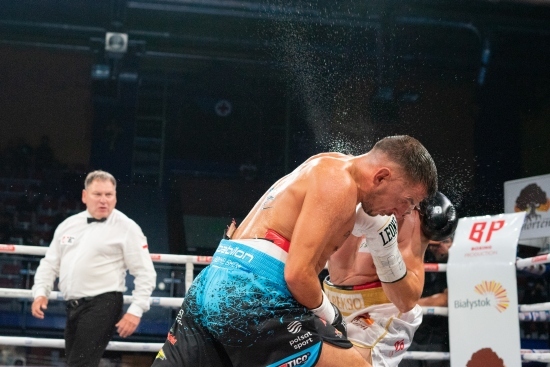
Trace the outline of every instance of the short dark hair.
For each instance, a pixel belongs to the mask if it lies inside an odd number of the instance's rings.
[[[413,183],[420,183],[426,186],[428,197],[434,196],[438,189],[438,179],[436,165],[426,148],[415,138],[404,135],[386,137],[378,141],[371,150],[383,152],[390,159],[403,168],[405,173]]]

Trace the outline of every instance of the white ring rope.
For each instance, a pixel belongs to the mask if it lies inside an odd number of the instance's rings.
[[[152,253],[150,255],[153,262],[179,264],[186,264],[190,263],[200,265],[209,265],[213,257],[209,256],[183,255],[167,254],[156,254]],[[0,244],[0,253],[27,255],[45,256],[48,247],[34,246],[4,244]]]
[[[450,360],[450,352],[434,352],[414,351],[404,352],[404,359],[423,360]],[[550,362],[550,350],[532,349],[520,349],[522,361],[533,361]]]
[[[209,265],[213,256],[178,255],[172,254],[150,254],[152,261],[160,263],[185,264],[186,268],[185,276],[186,290],[193,280],[194,272],[194,265]],[[47,339],[23,337],[6,337],[0,336],[0,345],[27,346],[35,347],[64,348],[64,339]],[[550,302],[528,305],[519,305],[519,321],[546,321],[550,319]],[[156,352],[162,347],[163,343],[139,343],[110,341],[106,350],[127,351],[141,351]],[[46,253],[47,247],[4,244],[0,244],[0,253],[42,256]],[[429,352],[409,351],[404,354],[404,359],[427,360],[450,360],[450,352]],[[522,360],[531,361],[550,362],[550,350],[521,349]],[[150,305],[179,308],[184,298],[157,297],[151,297]],[[520,269],[528,267],[534,264],[550,263],[550,254],[516,260],[516,267]],[[7,298],[19,298],[32,299],[32,291],[6,288],[0,288],[0,297]],[[430,315],[448,316],[448,307],[423,307],[423,314]],[[426,272],[446,272],[447,264],[431,263],[425,263],[424,267]],[[49,299],[63,301],[61,293],[55,291],[50,294]],[[124,295],[124,304],[131,303],[131,296]]]
[[[550,261],[550,254],[545,254],[529,258],[519,259],[516,262],[516,267],[519,269],[525,268],[535,264],[549,263]]]
[[[426,315],[449,316],[448,315],[448,308],[446,307],[422,307],[423,314]]]
[[[441,263],[424,263],[424,268],[426,272],[446,272],[447,268],[447,264]]]
[[[31,290],[20,289],[4,288],[0,288],[0,297],[5,298],[23,298],[31,300],[33,299],[32,292]],[[150,304],[156,306],[168,307],[175,308],[179,308],[183,302],[183,298],[159,297],[150,297]],[[52,300],[62,301],[64,300],[61,292],[56,291],[52,291],[47,299]],[[124,295],[124,304],[128,304],[132,303],[132,296],[128,295]]]
[[[450,353],[448,352],[435,352],[415,351],[408,351],[403,354],[403,358],[405,359],[422,360],[449,360],[450,358]]]
[[[518,313],[519,321],[546,322],[550,320],[550,303],[541,303],[543,304],[520,305],[520,310]],[[422,307],[423,313],[425,315],[448,316],[448,307]],[[526,309],[531,309],[529,311]]]
[[[550,310],[550,302],[546,302],[544,303],[532,304],[520,305],[518,306],[519,310],[520,311],[524,312],[543,311]]]
[[[544,304],[522,305],[520,306],[519,319],[521,321],[532,321],[545,322],[550,320],[550,303],[542,303]],[[151,305],[164,307],[179,308],[182,303],[184,298],[158,297],[151,297],[150,302]],[[32,291],[30,290],[6,288],[0,288],[0,297],[5,298],[23,298],[32,300]],[[448,316],[448,307],[422,307],[424,315]],[[53,300],[63,301],[63,298],[60,292],[56,291],[52,291],[48,299]],[[129,295],[124,295],[124,304],[130,304],[133,298]],[[531,307],[532,311],[523,310]]]
[[[33,299],[31,290],[6,288],[0,288],[0,297],[5,298],[23,298],[31,300]],[[159,306],[177,308],[181,306],[184,298],[156,297],[151,297],[150,304],[154,306]],[[448,316],[448,307],[423,307],[423,313],[429,315],[433,315]],[[47,299],[52,300],[62,301],[64,300],[61,292],[56,291],[52,291]],[[124,304],[130,304],[133,298],[129,295],[124,295]],[[550,313],[548,310],[544,312]]]
[[[0,336],[0,345],[6,345],[30,347],[42,347],[64,349],[65,347],[65,341],[61,339],[34,338],[26,337],[20,337]],[[146,343],[124,342],[110,341],[106,349],[108,350],[121,351],[138,351],[157,352],[162,347],[164,343]]]
[[[162,263],[184,264],[191,263],[199,265],[209,265],[213,256],[182,255],[168,254],[150,254],[152,261]],[[48,247],[37,246],[33,246],[6,244],[0,244],[0,252],[15,254],[44,256]],[[520,259],[516,260],[516,267],[520,269],[535,264],[550,263],[550,254],[546,254],[528,258]],[[446,271],[446,264],[432,263],[425,263],[425,271],[442,272]]]
[[[522,361],[533,361],[546,362],[550,362],[550,353],[533,352],[529,352],[527,353],[522,353],[521,356]]]
[[[27,337],[18,337],[0,336],[0,345],[5,345],[31,347],[42,347],[64,349],[65,345],[65,341],[61,339],[33,338]],[[126,342],[110,341],[106,350],[123,351],[157,352],[162,347],[164,343],[144,343]],[[450,360],[450,352],[421,352],[413,351],[404,353],[404,359],[425,360]],[[521,349],[522,360],[531,361],[537,361],[550,362],[550,350]]]
[[[153,262],[177,264],[185,264],[186,269],[185,284],[185,290],[189,289],[193,280],[194,272],[194,265],[206,265],[211,264],[212,256],[181,255],[169,254],[149,254]],[[26,255],[45,256],[48,247],[5,244],[0,244],[0,253]]]

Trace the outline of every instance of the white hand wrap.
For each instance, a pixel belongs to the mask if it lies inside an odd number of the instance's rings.
[[[322,292],[322,302],[320,306],[316,308],[311,310],[316,316],[332,324],[336,316],[336,311],[335,313],[334,307],[324,292]]]
[[[379,279],[383,282],[389,283],[397,281],[403,278],[406,274],[407,270],[400,252],[398,248],[397,237],[398,232],[396,220],[394,216],[377,216],[373,217],[366,214],[359,204],[357,208],[356,222],[352,234],[358,237],[365,235],[365,242],[360,245],[359,252],[367,252],[371,253]]]
[[[372,254],[373,259],[379,279],[383,282],[388,283],[392,283],[400,280],[406,276],[407,270],[402,258],[401,254],[396,245],[391,252],[386,255],[379,256]]]

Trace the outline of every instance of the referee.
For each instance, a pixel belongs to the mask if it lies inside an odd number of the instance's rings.
[[[150,309],[149,298],[156,284],[156,274],[150,256],[146,238],[137,224],[121,212],[115,209],[116,199],[116,180],[110,173],[98,170],[87,174],[82,193],[82,200],[87,209],[66,219],[57,227],[52,241],[37,269],[32,290],[34,299],[32,306],[32,315],[42,320],[55,279],[59,277],[59,288],[66,301],[67,321],[65,331],[65,349],[67,365],[73,367],[97,367],[105,349],[116,329],[119,335],[124,338],[130,336],[138,327],[143,313]],[[123,297],[127,269],[135,278],[131,305],[123,316]]]

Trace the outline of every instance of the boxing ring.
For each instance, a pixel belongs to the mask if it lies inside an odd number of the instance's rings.
[[[193,280],[195,265],[207,265],[211,262],[212,256],[175,255],[171,254],[150,254],[154,263],[185,264],[185,292],[189,288]],[[0,336],[0,345],[64,349],[64,340],[60,339],[5,336]],[[518,306],[518,321],[546,322],[550,320],[550,302]],[[106,349],[113,351],[146,352],[156,353],[164,343],[164,339],[156,343],[145,343],[110,341]],[[44,256],[46,252],[46,247],[0,244],[0,253],[11,255],[21,255]],[[450,352],[424,352],[410,351],[405,353],[404,359],[425,360],[450,360]],[[521,349],[521,357],[522,361],[550,362],[550,349]],[[170,297],[151,297],[151,306],[178,309],[184,298]],[[32,300],[32,290],[26,289],[0,288],[0,297]],[[537,264],[550,263],[550,254],[522,259],[516,261],[516,269],[522,269]],[[448,317],[448,307],[423,307],[423,313],[427,315],[437,315],[443,317]],[[446,272],[447,264],[425,264],[425,272]],[[62,295],[56,291],[52,291],[48,300],[57,301],[63,301]],[[124,299],[125,304],[131,303],[131,296],[125,294]]]

